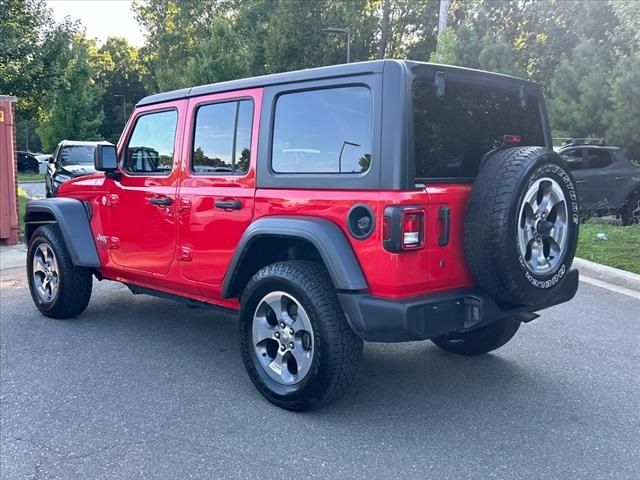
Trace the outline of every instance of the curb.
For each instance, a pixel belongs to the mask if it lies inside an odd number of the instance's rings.
[[[636,292],[640,292],[640,275],[619,269],[603,265],[580,258],[576,257],[573,262],[573,267],[580,271],[580,275],[594,279],[626,289],[631,290]]]

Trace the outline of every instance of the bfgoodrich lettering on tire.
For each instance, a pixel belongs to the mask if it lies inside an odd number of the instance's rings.
[[[542,304],[549,299],[570,268],[576,249],[579,224],[579,209],[574,181],[558,155],[541,147],[515,147],[496,151],[485,160],[474,184],[467,208],[464,230],[465,255],[477,284],[500,301],[530,305]]]
[[[322,265],[308,261],[286,261],[266,266],[256,273],[243,292],[240,319],[241,352],[245,366],[253,383],[269,401],[285,409],[299,411],[317,408],[342,396],[347,390],[356,376],[363,346],[362,342],[349,327],[342,311],[329,276]]]

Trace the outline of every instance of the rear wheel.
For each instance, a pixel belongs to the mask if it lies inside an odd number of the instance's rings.
[[[92,273],[89,269],[74,266],[67,249],[58,226],[53,224],[40,227],[34,232],[29,244],[27,256],[27,269],[29,285],[32,298],[39,311],[46,316],[53,318],[60,319],[75,317],[85,310],[90,300],[92,288]]]
[[[506,318],[494,322],[483,327],[464,332],[455,332],[439,337],[432,339],[432,342],[444,350],[449,352],[467,356],[483,354],[499,348],[507,343],[515,335],[519,328],[521,323],[519,320],[512,318]]]
[[[342,396],[353,381],[357,373],[363,347],[362,340],[355,335],[347,323],[326,270],[321,265],[307,261],[288,261],[270,265],[257,272],[247,286],[243,294],[240,321],[241,352],[245,366],[253,383],[268,400],[278,406],[290,410],[299,411],[317,408]]]
[[[640,192],[636,192],[635,194],[631,196],[622,209],[621,214],[621,220],[623,225],[640,225]]]

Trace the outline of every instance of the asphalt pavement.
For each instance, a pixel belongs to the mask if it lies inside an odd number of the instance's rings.
[[[0,330],[1,391],[0,478],[5,479],[180,479],[194,478],[283,479],[293,478],[362,479],[637,479],[640,468],[640,300],[583,283],[574,301],[545,311],[540,319],[523,326],[514,339],[499,351],[480,357],[465,358],[445,353],[429,342],[387,345],[367,344],[359,377],[345,398],[320,411],[298,414],[277,409],[261,397],[249,380],[240,361],[236,319],[150,297],[132,295],[125,287],[109,282],[95,282],[93,298],[86,312],[77,320],[57,321],[40,316],[32,305],[21,265],[2,271]]]

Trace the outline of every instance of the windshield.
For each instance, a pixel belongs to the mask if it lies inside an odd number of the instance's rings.
[[[526,107],[522,107],[518,91],[450,81],[446,82],[446,94],[442,97],[437,96],[433,81],[420,79],[414,82],[413,96],[415,148],[415,175],[417,179],[437,178],[464,179],[472,180],[477,175],[482,158],[487,152],[501,145],[504,135],[520,136],[520,146],[545,146],[543,127],[537,96],[529,95]]]
[[[60,161],[63,166],[68,165],[93,165],[94,161],[94,151],[95,147],[90,145],[68,145],[63,147],[60,156]]]

